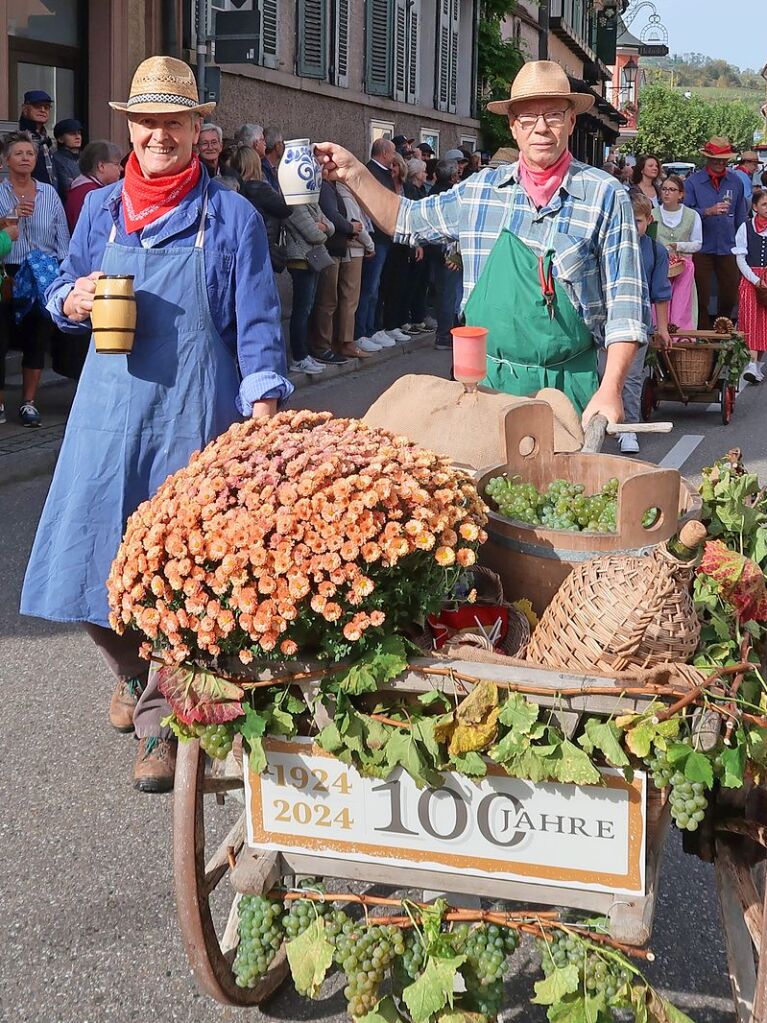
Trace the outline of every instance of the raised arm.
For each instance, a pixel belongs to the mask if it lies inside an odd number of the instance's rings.
[[[368,212],[383,233],[394,236],[400,204],[400,199],[397,194],[383,187],[354,155],[331,141],[315,145],[315,155],[322,166],[324,176],[329,179],[344,182]]]

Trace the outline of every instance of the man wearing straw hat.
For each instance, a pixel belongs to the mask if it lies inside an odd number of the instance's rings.
[[[685,205],[696,211],[701,217],[703,230],[703,245],[693,256],[698,303],[698,328],[706,330],[711,328],[710,304],[712,280],[717,277],[717,316],[730,317],[737,301],[740,276],[737,266],[737,258],[732,253],[738,228],[746,221],[748,214],[743,175],[727,168],[728,161],[737,157],[727,137],[714,137],[708,140],[699,152],[707,158],[705,166],[688,177],[685,183]]]
[[[435,243],[446,239],[459,240],[464,266],[463,306],[467,324],[489,328],[486,385],[500,391],[524,396],[549,386],[565,392],[587,420],[600,411],[613,423],[622,420],[622,387],[638,345],[646,339],[643,312],[647,299],[632,208],[625,190],[609,175],[573,159],[567,148],[578,115],[592,107],[594,96],[572,93],[565,73],[555,62],[539,61],[525,64],[513,83],[509,100],[489,103],[489,111],[507,116],[521,154],[519,161],[480,171],[447,192],[414,203],[381,189],[353,156],[331,142],[316,147],[327,174],[346,181],[382,229],[403,244]],[[602,383],[597,378],[597,349],[607,347]]]
[[[280,313],[263,221],[250,203],[211,179],[194,152],[203,118],[216,104],[200,103],[192,70],[180,60],[159,56],[143,61],[134,74],[128,102],[109,104],[127,115],[133,149],[123,181],[88,194],[60,275],[48,291],[48,308],[61,330],[88,331],[97,278],[101,275],[133,275],[138,323],[130,355],[88,353],[26,573],[21,603],[21,612],[63,622],[83,622],[119,681],[110,708],[110,721],[120,732],[135,729],[139,742],[134,785],[145,792],[172,788],[176,748],[160,722],[169,710],[157,690],[146,686],[149,665],[137,655],[142,637],[135,633],[118,636],[109,629],[106,580],[128,516],[197,451],[241,416],[269,416],[291,392],[281,338]]]

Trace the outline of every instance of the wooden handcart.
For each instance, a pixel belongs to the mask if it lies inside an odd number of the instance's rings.
[[[655,349],[656,362],[644,380],[641,397],[641,415],[648,422],[662,401],[673,401],[687,405],[691,403],[720,403],[722,423],[726,425],[731,421],[737,397],[737,386],[730,382],[721,356],[732,335],[714,331],[689,330],[671,332],[673,344],[670,350]]]

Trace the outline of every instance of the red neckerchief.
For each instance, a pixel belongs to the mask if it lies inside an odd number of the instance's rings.
[[[140,168],[135,152],[132,152],[125,167],[125,175],[122,193],[124,221],[127,233],[136,232],[158,219],[178,205],[185,196],[198,184],[201,174],[200,159],[194,155],[189,166],[178,174],[164,177],[146,178]]]
[[[713,185],[717,192],[720,190],[722,182],[727,172],[726,169],[719,174],[715,174],[709,166],[706,166],[706,170],[711,180]]]
[[[767,218],[762,218],[759,214],[755,214],[753,222],[754,229],[758,234],[762,234],[767,232]]]
[[[519,178],[525,190],[537,208],[546,207],[562,184],[573,157],[566,149],[554,164],[541,170],[530,167],[521,155],[519,163]]]

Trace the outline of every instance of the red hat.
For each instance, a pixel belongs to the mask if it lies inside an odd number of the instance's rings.
[[[710,159],[721,159],[726,160],[733,159],[738,155],[733,149],[729,139],[725,137],[714,136],[701,148],[700,153]]]

